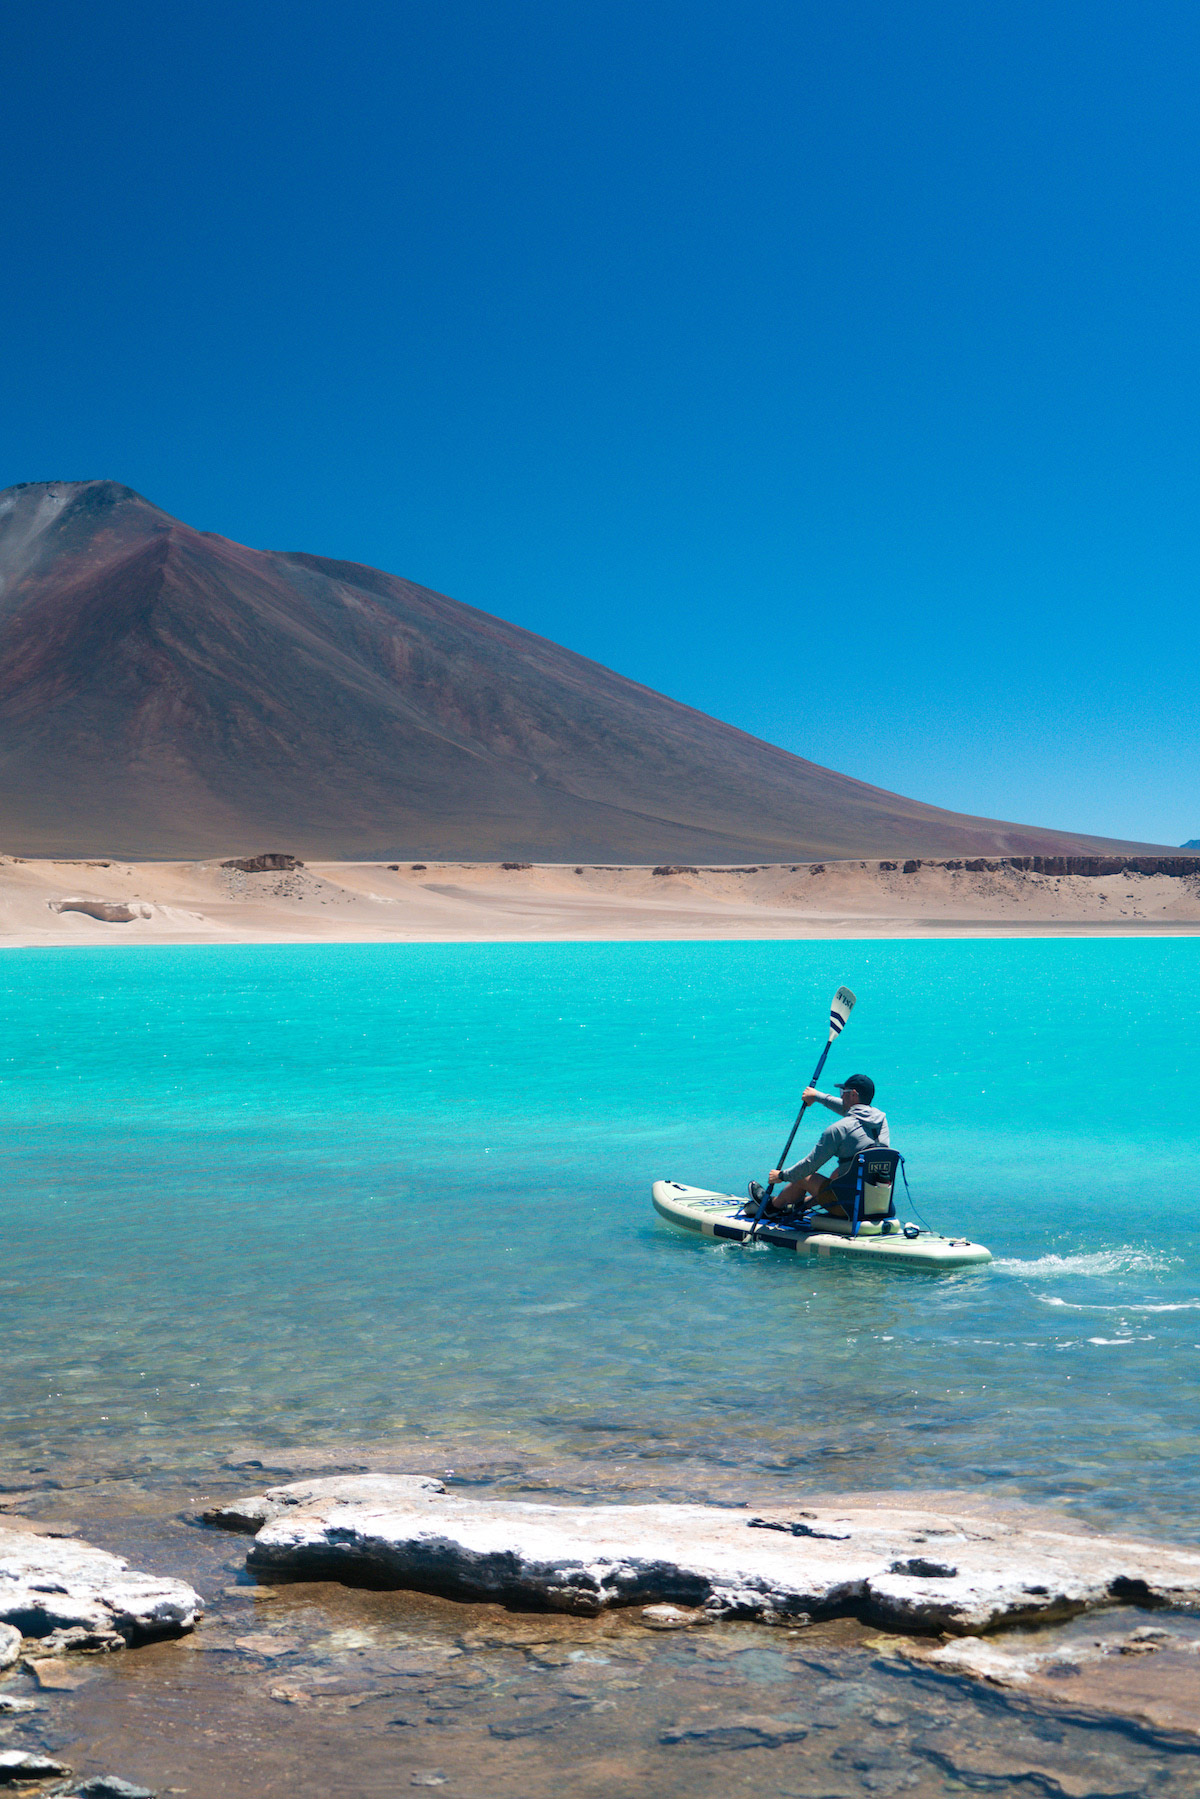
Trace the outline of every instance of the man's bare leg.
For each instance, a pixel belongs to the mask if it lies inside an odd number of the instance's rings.
[[[827,1185],[826,1178],[819,1174],[812,1174],[786,1186],[778,1194],[774,1195],[768,1207],[768,1211],[782,1211],[805,1200],[811,1203],[820,1200],[830,1215],[842,1217],[849,1216],[833,1194],[821,1199],[822,1191]],[[779,1171],[775,1170],[770,1177],[776,1180]]]

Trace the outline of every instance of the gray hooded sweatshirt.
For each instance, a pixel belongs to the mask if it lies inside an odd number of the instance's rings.
[[[838,1164],[829,1179],[836,1180],[849,1173],[858,1152],[890,1145],[886,1115],[873,1105],[857,1104],[846,1115],[841,1115],[841,1096],[818,1093],[816,1102],[839,1114],[839,1119],[824,1130],[810,1154],[780,1174],[785,1182],[792,1182],[814,1173],[835,1156]]]

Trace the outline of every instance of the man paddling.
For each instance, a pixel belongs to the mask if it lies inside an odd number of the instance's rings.
[[[759,1204],[759,1217],[782,1213],[798,1205],[821,1205],[831,1216],[848,1217],[843,1194],[837,1190],[837,1183],[853,1171],[855,1157],[863,1151],[890,1146],[886,1115],[874,1105],[875,1084],[867,1075],[855,1074],[837,1085],[836,1095],[828,1095],[811,1086],[802,1093],[803,1105],[820,1104],[839,1114],[839,1119],[824,1130],[810,1154],[788,1169],[770,1171],[770,1183],[788,1183],[767,1202],[764,1188],[753,1180],[749,1185],[750,1198]],[[817,1171],[835,1157],[838,1164],[829,1178]]]

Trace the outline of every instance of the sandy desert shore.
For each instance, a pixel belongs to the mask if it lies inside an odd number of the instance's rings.
[[[1200,859],[1195,873],[1038,874],[996,860],[984,865],[842,861],[809,864],[655,870],[648,866],[510,865],[491,863],[317,863],[259,870],[213,860],[190,862],[56,861],[0,856],[0,947],[154,943],[612,940],[617,939],[742,939],[839,937],[1192,934],[1200,933]]]

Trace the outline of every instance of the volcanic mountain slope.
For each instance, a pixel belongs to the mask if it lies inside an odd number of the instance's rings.
[[[313,555],[256,551],[180,524],[127,487],[101,482],[23,484],[0,493],[0,846],[14,854],[166,858],[234,854],[276,845],[308,857],[656,861],[791,860],[842,856],[995,854],[1115,847],[1107,841],[959,816],[884,792],[805,761],[659,695],[546,640],[395,576]]]

